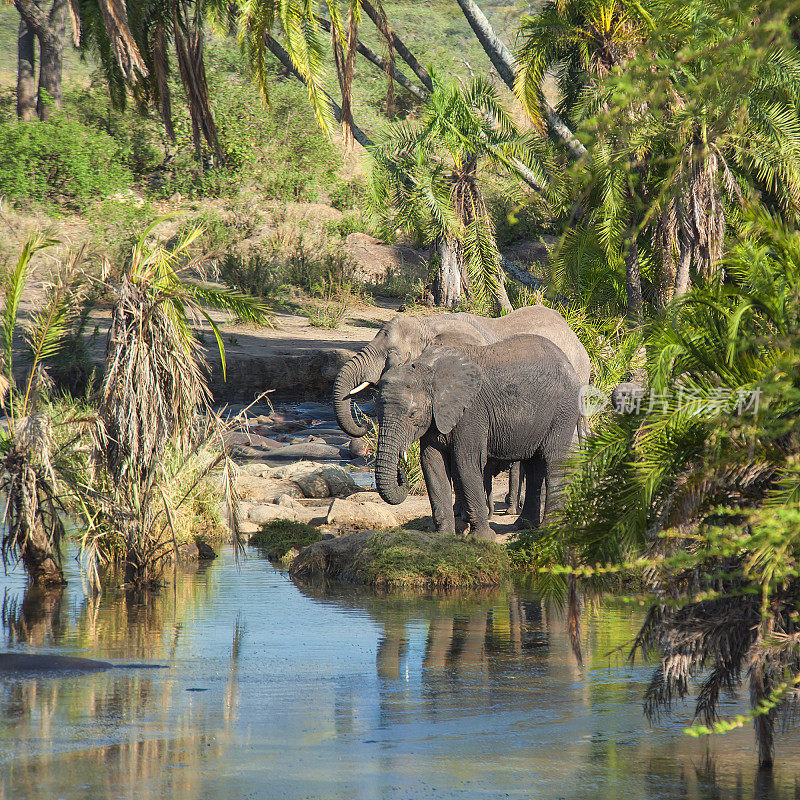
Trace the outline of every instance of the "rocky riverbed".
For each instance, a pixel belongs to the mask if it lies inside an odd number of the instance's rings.
[[[245,410],[240,406],[227,406],[223,412],[229,414],[245,413],[242,430],[227,435],[240,470],[238,489],[241,500],[241,531],[246,536],[256,533],[264,523],[277,519],[308,523],[335,534],[360,530],[397,528],[413,521],[416,528],[430,526],[430,507],[427,495],[411,495],[399,506],[391,506],[383,502],[375,489],[365,440],[352,439],[338,428],[330,405],[315,401],[275,406],[254,406]]]

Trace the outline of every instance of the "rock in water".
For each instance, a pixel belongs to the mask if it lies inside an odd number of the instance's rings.
[[[16,653],[0,653],[0,673],[62,673],[91,672],[107,670],[113,667],[112,663],[83,658],[42,654]]]
[[[269,450],[263,453],[263,457],[270,460],[295,460],[299,459],[320,460],[338,460],[342,457],[341,448],[321,443],[306,443],[289,445],[273,450]],[[349,450],[346,455],[349,457]]]

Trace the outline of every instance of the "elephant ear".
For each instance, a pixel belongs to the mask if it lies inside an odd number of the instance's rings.
[[[457,351],[450,348],[429,348],[434,352],[429,354],[431,368],[433,373],[432,386],[432,396],[433,416],[436,427],[443,435],[451,432],[479,391],[481,384],[481,375],[478,365],[473,361]]]

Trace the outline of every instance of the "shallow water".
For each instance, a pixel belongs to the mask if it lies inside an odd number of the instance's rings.
[[[758,774],[750,729],[712,740],[693,741],[681,733],[690,713],[652,726],[641,716],[641,696],[652,668],[629,665],[619,653],[608,653],[631,639],[643,614],[636,605],[611,600],[584,617],[582,669],[570,649],[561,613],[523,589],[511,589],[455,598],[378,596],[366,590],[298,588],[253,551],[237,573],[229,549],[215,563],[185,575],[146,605],[128,605],[120,594],[108,591],[98,603],[85,599],[75,561],[67,559],[70,584],[60,598],[25,597],[22,573],[2,578],[4,650],[46,652],[127,663],[141,661],[170,665],[164,670],[125,669],[85,675],[28,677],[0,676],[0,799],[191,798],[330,798],[374,800],[385,798],[587,798],[794,798],[800,796],[800,742],[797,735],[781,740],[773,776]]]

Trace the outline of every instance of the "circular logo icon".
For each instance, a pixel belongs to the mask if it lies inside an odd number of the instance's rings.
[[[603,410],[609,401],[608,397],[605,392],[594,386],[588,385],[581,387],[579,394],[579,409],[581,414],[585,417],[590,417]]]

